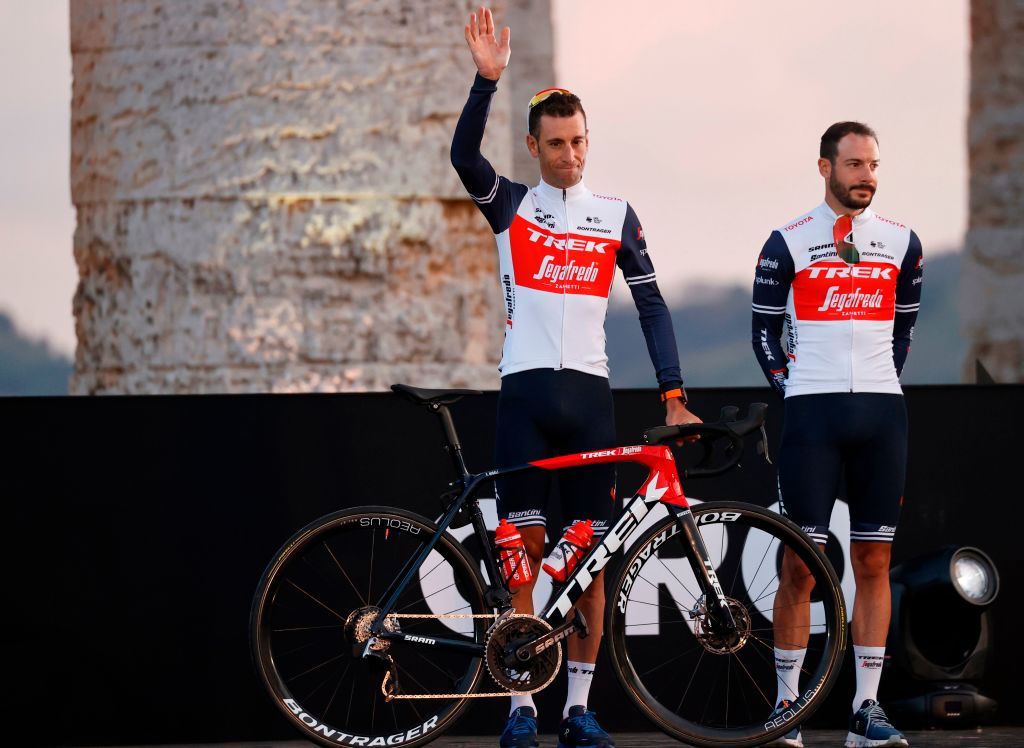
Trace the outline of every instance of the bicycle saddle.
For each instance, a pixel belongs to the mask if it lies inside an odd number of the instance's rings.
[[[417,404],[426,405],[434,403],[447,405],[454,403],[463,397],[469,395],[478,395],[483,394],[480,390],[462,389],[451,389],[447,390],[418,388],[403,384],[392,384],[391,390]]]

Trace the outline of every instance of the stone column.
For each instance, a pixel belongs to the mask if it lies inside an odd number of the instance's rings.
[[[441,0],[379,2],[291,0],[70,0],[73,73],[71,184],[78,220],[73,247],[81,278],[74,302],[78,340],[72,393],[171,393],[374,390],[399,380],[422,386],[496,387],[503,317],[493,236],[460,184],[448,157],[454,127],[474,72],[461,29],[472,3]],[[512,169],[508,86],[495,100],[484,151],[500,171]],[[538,23],[550,25],[548,0],[529,4]]]
[[[1024,382],[1024,0],[971,0],[971,79],[968,132],[970,171],[969,221],[961,287],[962,319],[965,336],[972,342],[963,367],[964,381],[975,381],[976,360],[980,362],[992,378],[999,383]]]

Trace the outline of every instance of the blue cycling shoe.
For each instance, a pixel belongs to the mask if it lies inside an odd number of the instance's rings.
[[[863,702],[859,710],[851,716],[849,730],[844,747],[849,748],[873,748],[883,746],[896,746],[905,747],[910,746],[904,735],[897,730],[889,721],[880,705],[877,701],[869,699]]]
[[[576,705],[569,708],[569,716],[562,721],[559,730],[559,737],[558,748],[575,748],[579,746],[602,748],[615,748],[615,744],[610,735],[601,728],[596,719],[595,712],[587,711],[584,706]]]
[[[500,748],[534,748],[538,746],[536,713],[532,707],[519,707],[511,713],[501,736],[499,744]]]
[[[788,732],[773,741],[763,744],[763,748],[803,748],[802,735],[799,726],[796,726]],[[791,707],[791,701],[783,699],[777,706],[768,719],[773,720],[778,716]]]

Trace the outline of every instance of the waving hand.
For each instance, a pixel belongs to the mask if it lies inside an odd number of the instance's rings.
[[[500,43],[496,38],[492,12],[489,8],[481,7],[479,13],[470,14],[469,22],[464,28],[465,37],[480,75],[491,80],[497,81],[510,60],[510,27],[505,27],[501,33]]]

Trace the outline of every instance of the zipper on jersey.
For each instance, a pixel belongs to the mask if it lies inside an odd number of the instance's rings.
[[[853,394],[854,390],[854,345],[855,323],[853,314],[851,312],[848,322],[850,330],[849,337],[850,341],[849,352],[849,382],[848,391]],[[848,299],[851,299],[854,292],[854,285],[855,279],[852,272],[850,274],[850,285],[848,289]]]
[[[569,259],[568,255],[569,231],[569,223],[567,209],[567,192],[563,187],[562,192],[564,229],[563,252],[563,269],[568,267]],[[564,351],[565,331],[566,301],[565,282],[563,278],[562,303],[562,316],[560,330],[559,370],[564,369]]]

